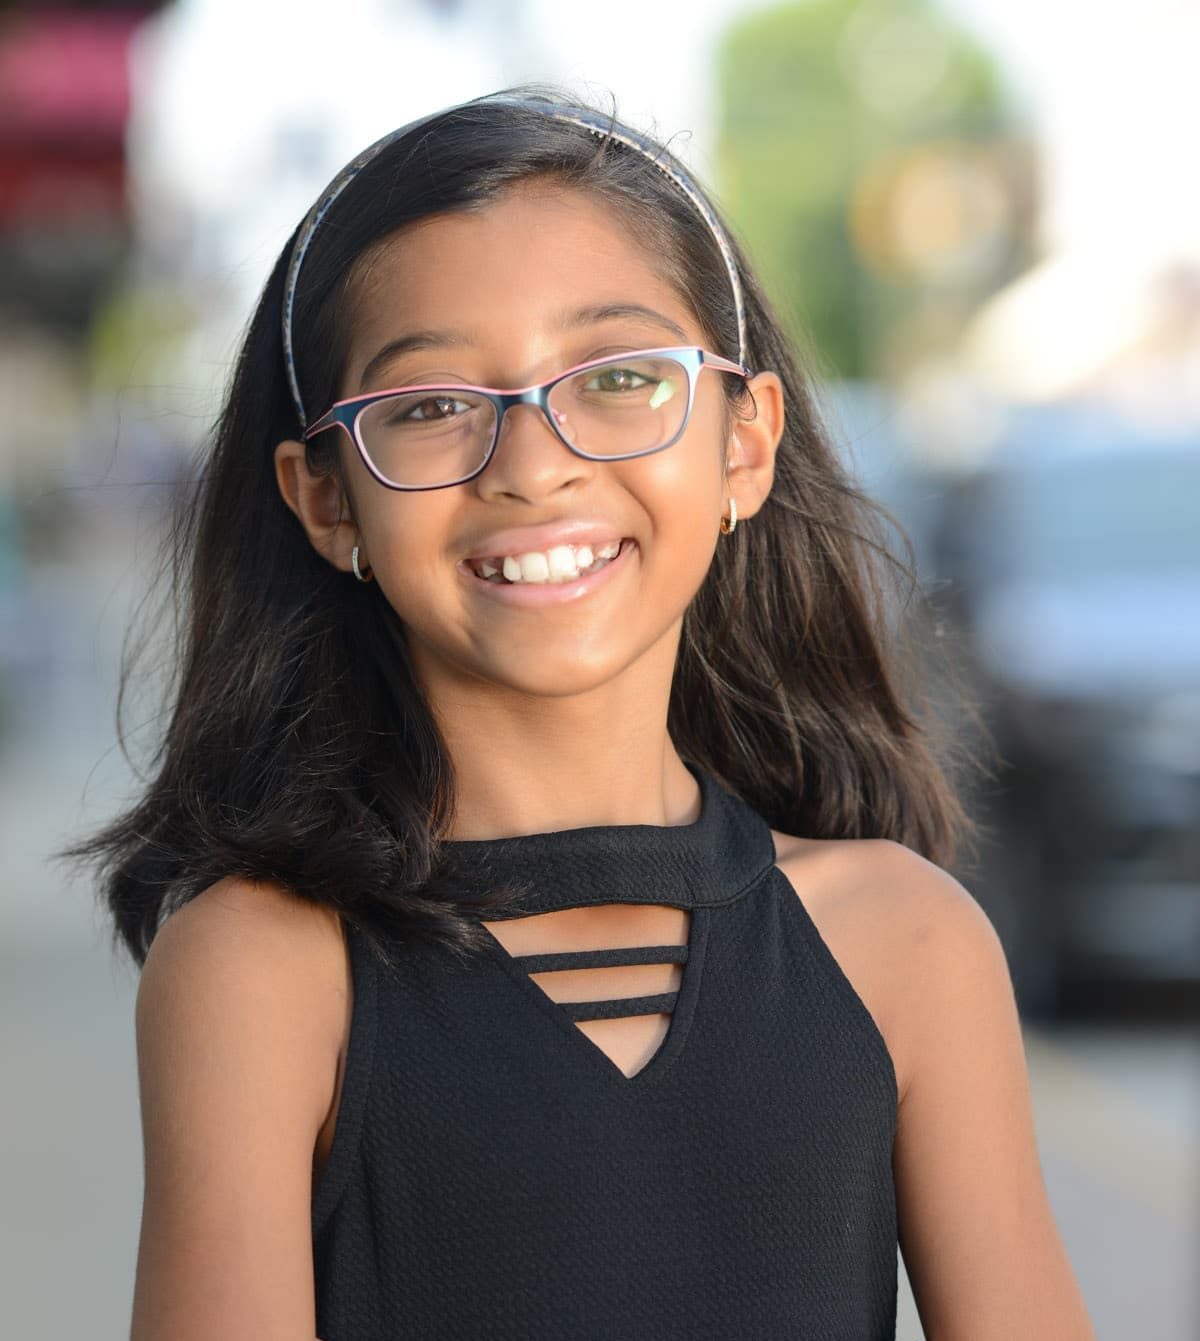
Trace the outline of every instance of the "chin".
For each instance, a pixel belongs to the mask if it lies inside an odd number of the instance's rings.
[[[607,659],[602,663],[582,664],[569,658],[543,658],[537,668],[509,666],[480,669],[481,676],[495,684],[530,697],[553,699],[565,699],[584,695],[600,689],[620,676],[629,663],[615,663]]]

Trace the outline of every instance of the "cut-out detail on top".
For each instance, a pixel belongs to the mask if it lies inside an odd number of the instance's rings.
[[[616,904],[597,927],[595,910],[563,910],[554,914],[484,923],[507,969],[584,1047],[627,1081],[637,1078],[656,1062],[672,1039],[677,1010],[685,996],[694,927],[693,915],[684,910],[656,905],[637,911]],[[593,918],[589,933],[601,940],[634,933],[640,919],[652,935],[671,922],[689,941],[626,946],[600,945],[575,949],[558,949],[564,932],[587,926],[580,918]],[[528,950],[532,930],[544,944],[555,944],[557,948]],[[510,935],[514,924],[521,924],[518,936]],[[496,932],[510,937],[510,949]]]
[[[528,891],[518,907],[492,919],[466,901],[459,904],[489,932],[498,961],[545,1018],[551,1019],[609,1077],[645,1089],[668,1076],[686,1041],[701,978],[704,945],[712,912],[743,897],[775,866],[775,845],[768,822],[705,769],[684,760],[700,791],[700,817],[682,825],[604,825],[478,840],[452,840],[442,843],[442,861],[458,889],[521,885]],[[641,940],[634,952],[658,951],[668,941],[686,941],[687,955],[588,963],[581,956],[559,968],[536,967],[525,956],[570,953],[590,941],[585,954],[606,955],[623,941]],[[570,975],[582,969],[596,975],[588,992]],[[639,915],[630,904],[647,909],[643,935],[637,935]],[[553,934],[546,918],[569,918],[573,912],[579,921],[556,923]],[[667,908],[682,916],[674,924],[662,920]],[[547,1044],[547,1065],[554,1064],[556,1053]]]
[[[629,947],[596,950],[590,949],[516,955],[512,956],[528,974],[532,974],[589,968],[648,964],[687,963],[688,945]],[[620,1018],[673,1011],[678,995],[677,990],[658,994],[583,1001],[553,1000],[575,1021]]]

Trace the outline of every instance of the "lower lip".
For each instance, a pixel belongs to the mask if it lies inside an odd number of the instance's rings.
[[[569,603],[583,598],[602,588],[613,574],[629,564],[631,553],[637,549],[635,540],[623,539],[618,555],[598,570],[578,579],[559,582],[533,583],[520,583],[494,582],[481,578],[466,563],[460,563],[459,570],[468,582],[482,594],[505,604],[523,607],[537,607]]]

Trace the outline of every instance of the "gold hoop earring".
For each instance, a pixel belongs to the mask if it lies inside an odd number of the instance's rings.
[[[361,582],[369,582],[373,574],[369,567],[365,576],[361,570],[359,564],[359,548],[356,544],[352,551],[352,566],[355,577]]]
[[[737,525],[736,499],[731,495],[729,499],[730,507],[730,514],[728,518],[722,516],[720,522],[720,530],[723,535],[731,535]]]

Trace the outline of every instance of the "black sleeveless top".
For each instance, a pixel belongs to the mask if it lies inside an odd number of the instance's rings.
[[[311,1207],[318,1334],[322,1341],[716,1341],[894,1341],[898,1259],[892,1159],[898,1095],[891,1057],[871,1015],[825,944],[787,877],[776,867],[769,825],[706,772],[690,765],[702,788],[702,814],[694,824],[605,826],[447,844],[447,857],[461,872],[533,880],[526,912],[615,903],[665,904],[691,910],[687,946],[511,956],[495,937],[469,970],[440,947],[413,948],[402,975],[388,971],[347,923],[355,997],[336,1135]],[[645,962],[683,964],[679,992],[612,1003],[559,1004],[527,975],[532,971]],[[671,1011],[666,1037],[643,1069],[628,1077],[575,1023],[579,1019]]]

